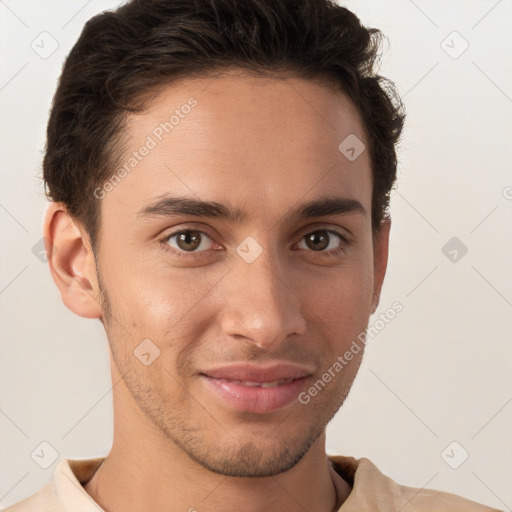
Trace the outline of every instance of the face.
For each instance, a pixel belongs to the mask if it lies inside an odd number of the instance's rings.
[[[98,266],[103,297],[103,314],[115,368],[124,379],[117,392],[128,395],[135,405],[130,414],[143,416],[166,439],[208,470],[230,476],[270,476],[295,466],[317,439],[348,394],[362,357],[362,349],[340,370],[332,372],[333,366],[365,328],[377,302],[385,264],[387,236],[372,237],[371,214],[372,180],[368,150],[351,162],[337,147],[352,133],[369,146],[359,117],[348,97],[325,86],[297,78],[280,80],[228,73],[214,80],[189,79],[162,90],[143,113],[128,118],[124,174],[101,189],[101,233]],[[312,394],[307,392],[331,368],[331,379]]]

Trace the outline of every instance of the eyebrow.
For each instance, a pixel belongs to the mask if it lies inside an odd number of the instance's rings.
[[[165,194],[153,202],[143,207],[136,215],[138,220],[154,217],[169,217],[181,215],[185,215],[223,219],[236,224],[246,221],[248,217],[247,213],[240,209],[227,206],[214,201],[203,201],[185,197],[174,197]],[[283,222],[291,222],[310,218],[343,214],[354,214],[367,215],[367,211],[359,201],[353,198],[333,196],[326,196],[315,200],[301,203],[285,215]]]

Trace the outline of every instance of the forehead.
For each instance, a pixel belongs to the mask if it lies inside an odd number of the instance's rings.
[[[299,200],[334,194],[358,198],[370,210],[371,180],[369,153],[365,149],[355,161],[350,159],[339,149],[345,140],[359,140],[357,150],[368,145],[362,122],[356,108],[346,95],[322,84],[295,77],[281,78],[258,77],[232,72],[213,78],[198,78],[183,80],[162,88],[147,104],[143,113],[130,115],[126,126],[125,156],[119,164],[122,176],[110,189],[102,205],[102,209],[121,208],[133,216],[151,200],[162,195],[193,196],[197,199],[233,204],[242,203],[259,216],[271,215],[276,210],[280,215]]]

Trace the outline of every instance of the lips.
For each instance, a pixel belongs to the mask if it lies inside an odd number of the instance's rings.
[[[243,364],[231,365],[205,371],[203,373],[209,377],[217,379],[222,379],[234,381],[254,383],[258,384],[297,379],[305,377],[312,373],[312,369],[296,365],[285,363],[280,363],[265,367],[247,364]]]
[[[313,373],[312,369],[286,363],[266,367],[244,364],[231,365],[202,372],[201,376],[206,386],[208,393],[212,393],[217,401],[241,412],[266,413],[274,412],[296,401],[299,394],[304,388],[309,376]]]
[[[270,388],[278,386],[292,382],[295,379],[281,379],[273,381],[266,382],[262,382],[256,381],[257,382],[225,379],[218,379],[216,380],[227,382],[231,382],[240,385],[250,387],[257,387]]]

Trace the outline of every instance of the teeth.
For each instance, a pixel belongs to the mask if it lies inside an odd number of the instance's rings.
[[[266,388],[276,387],[284,382],[282,381],[272,381],[274,382],[269,382],[261,383],[261,387]]]
[[[280,379],[282,380],[278,380],[270,382],[263,382],[239,381],[234,380],[230,382],[235,382],[248,387],[259,387],[268,388],[275,387],[292,382],[295,379]]]

